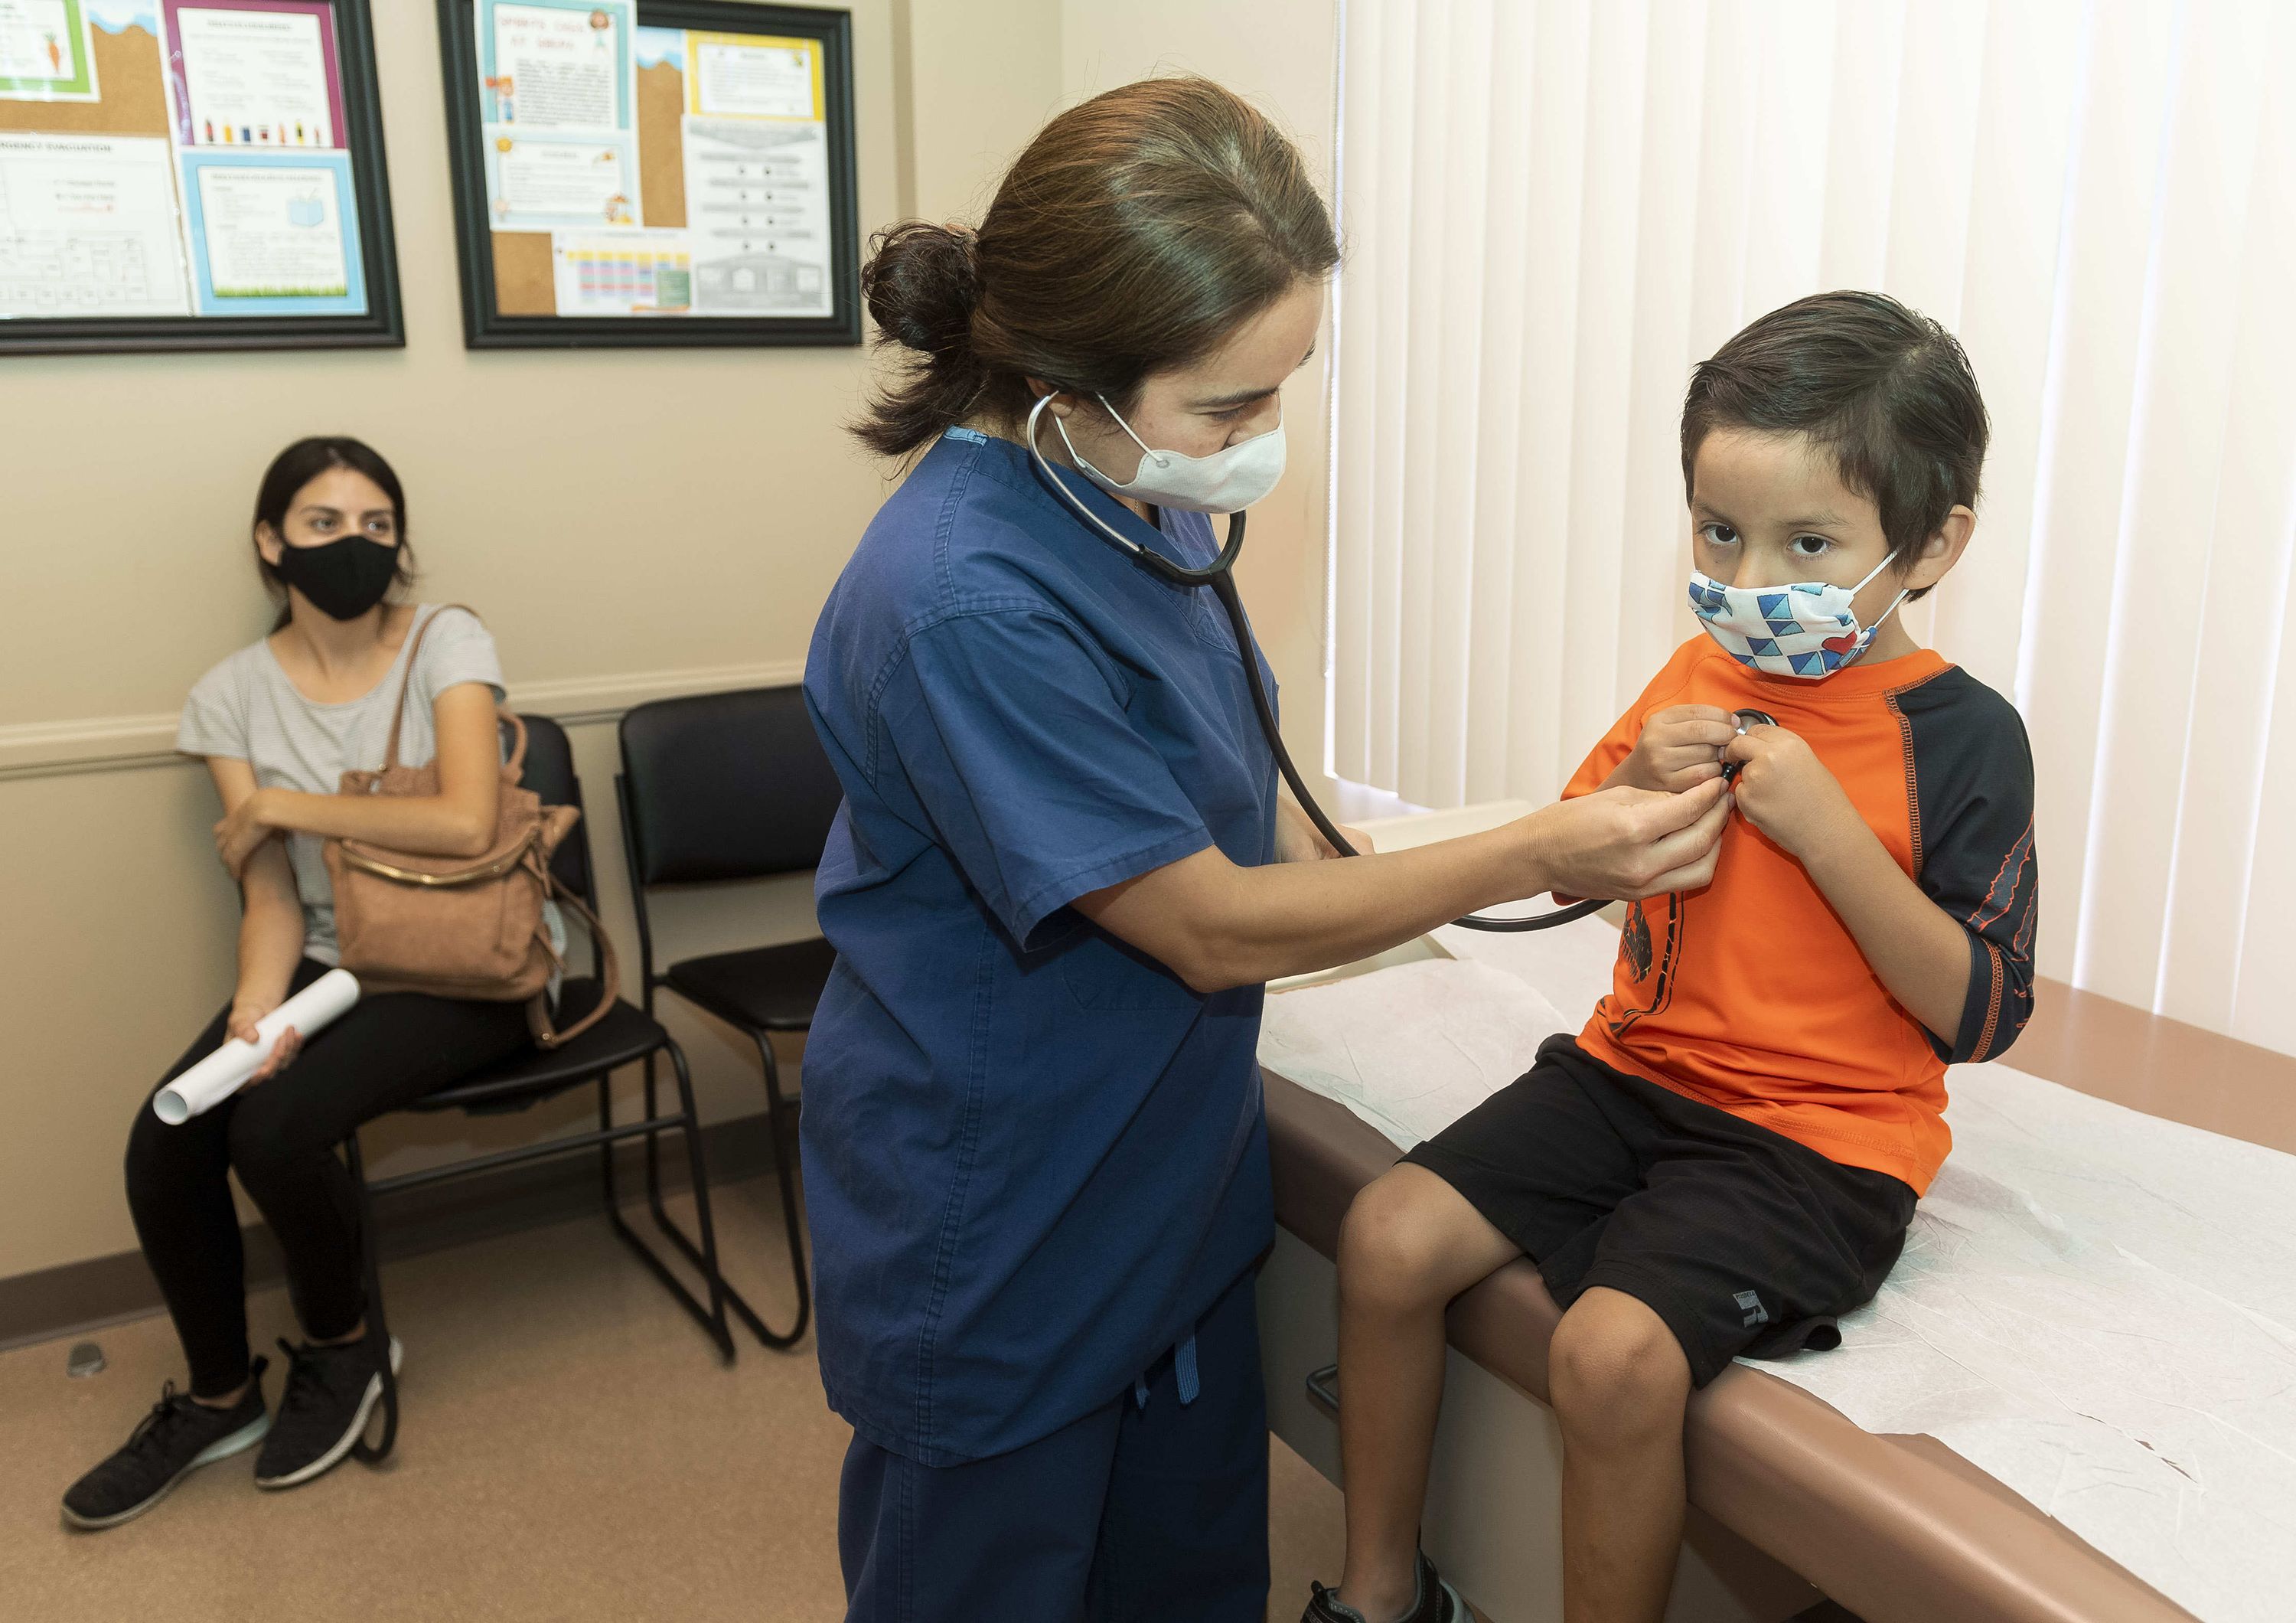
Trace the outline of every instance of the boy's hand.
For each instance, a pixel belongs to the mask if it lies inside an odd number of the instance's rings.
[[[1724,759],[1742,763],[1733,785],[1738,807],[1754,827],[1804,865],[1824,843],[1849,828],[1865,827],[1840,783],[1800,737],[1776,725],[1758,725],[1734,737],[1722,752]]]
[[[1666,793],[1677,793],[1721,776],[1724,749],[1736,735],[1731,714],[1710,705],[1684,705],[1656,712],[1649,718],[1631,754],[1608,781]]]

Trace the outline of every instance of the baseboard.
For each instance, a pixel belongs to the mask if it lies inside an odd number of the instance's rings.
[[[379,1238],[383,1261],[391,1261],[600,1213],[599,1165],[594,1155],[582,1152],[392,1194],[379,1205]],[[0,1351],[157,1314],[165,1305],[140,1250],[130,1250],[0,1280]],[[713,1188],[767,1174],[772,1163],[763,1113],[709,1125],[702,1132],[705,1158]],[[281,1254],[266,1227],[258,1223],[242,1230],[250,1290],[277,1285],[285,1279]],[[642,1191],[642,1143],[634,1141],[617,1147],[625,1197]],[[664,1186],[679,1191],[686,1188],[685,1157],[673,1146],[661,1158]]]

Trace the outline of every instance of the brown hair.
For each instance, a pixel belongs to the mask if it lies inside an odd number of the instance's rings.
[[[913,352],[906,366],[878,392],[853,432],[881,454],[908,454],[977,410],[1016,423],[1034,402],[1029,375],[1128,408],[1147,374],[1199,359],[1300,282],[1330,271],[1339,256],[1330,217],[1291,141],[1240,97],[1201,77],[1148,79],[1107,92],[1059,115],[1041,131],[1007,173],[979,231],[909,220],[874,235],[862,284],[880,339]]]
[[[1894,562],[1938,531],[1955,505],[1975,507],[1989,433],[1988,415],[1965,351],[1940,324],[1882,292],[1843,291],[1808,296],[1765,315],[1738,333],[1693,373],[1681,422],[1681,452],[1686,494],[1692,485],[1696,452],[1715,427],[1806,434],[1831,458],[1843,483],[1874,502]]]

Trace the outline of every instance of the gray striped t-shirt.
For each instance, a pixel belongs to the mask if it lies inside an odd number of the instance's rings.
[[[181,713],[176,748],[189,754],[241,759],[251,764],[258,785],[323,795],[337,794],[344,770],[381,769],[392,716],[414,634],[441,609],[420,605],[390,672],[365,696],[341,704],[316,704],[294,687],[265,638],[242,648],[212,668],[195,684]],[[402,765],[422,766],[436,755],[433,707],[439,694],[464,682],[485,682],[501,701],[505,687],[494,640],[480,622],[467,611],[450,609],[423,640],[408,693],[398,756]],[[307,955],[331,965],[339,962],[331,884],[324,861],[322,836],[293,832],[285,841],[305,919]]]

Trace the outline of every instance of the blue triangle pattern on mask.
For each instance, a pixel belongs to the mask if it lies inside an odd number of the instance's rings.
[[[1816,583],[1803,582],[1794,584],[1789,589],[1792,591],[1815,596],[1822,595],[1826,589],[1824,583]]]
[[[1821,663],[1824,657],[1822,654],[1791,655],[1790,660],[1796,675],[1822,674],[1827,668]]]
[[[1830,651],[1822,651],[1824,670],[1829,673],[1839,669],[1844,661],[1844,655]]]
[[[1767,622],[1767,629],[1776,637],[1787,637],[1800,633],[1802,627],[1793,620],[1771,619]]]
[[[1748,651],[1753,655],[1776,655],[1780,650],[1775,640],[1748,638]]]
[[[1759,612],[1767,618],[1791,616],[1792,611],[1787,606],[1787,595],[1784,593],[1758,593],[1758,605]]]

